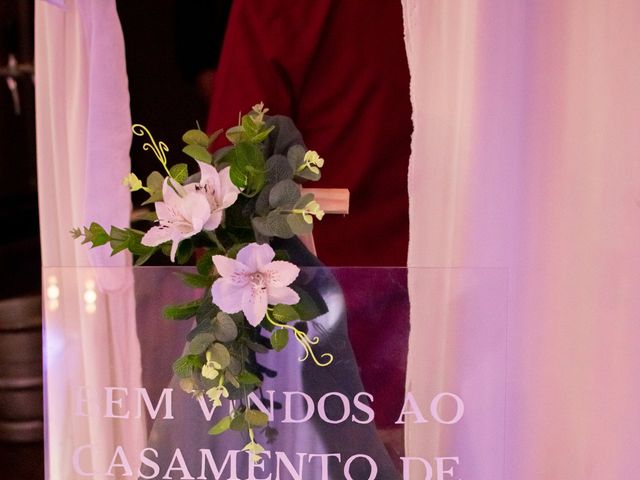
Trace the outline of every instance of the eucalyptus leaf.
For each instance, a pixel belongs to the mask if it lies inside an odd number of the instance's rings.
[[[235,375],[227,369],[225,372],[225,380],[230,383],[236,388],[240,388],[240,384],[237,379]]]
[[[189,344],[189,353],[193,355],[198,355],[204,353],[208,348],[215,340],[215,336],[211,333],[201,333],[197,334]],[[219,363],[215,358],[212,359]]]
[[[283,155],[273,155],[266,161],[266,176],[268,184],[275,184],[283,180],[292,179],[294,175],[294,171],[288,159]]]
[[[300,198],[300,187],[293,180],[287,179],[279,182],[272,187],[269,194],[269,203],[272,208],[292,209]]]
[[[292,169],[295,173],[298,167],[304,163],[304,157],[307,150],[304,146],[300,145],[292,145],[287,152],[287,158]]]
[[[188,177],[189,176],[188,171],[188,165],[184,163],[180,163],[175,165],[170,168],[170,173],[172,178],[181,184],[183,184]]]
[[[202,131],[198,129],[189,130],[183,134],[182,139],[185,143],[199,145],[204,147],[208,147],[210,143],[209,137]]]
[[[229,342],[234,340],[237,338],[238,332],[237,327],[231,316],[223,312],[219,312],[216,317],[213,321],[214,334],[217,340],[223,342]]]
[[[315,199],[314,194],[310,193],[306,193],[306,194],[300,197],[297,201],[294,206],[295,209],[302,209]]]
[[[213,326],[211,321],[205,321],[199,323],[188,333],[186,339],[191,342],[196,336],[203,333],[212,334],[214,333]]]
[[[146,180],[146,187],[152,190],[160,190],[161,192],[165,177],[158,171],[154,171],[150,174],[149,174]]]
[[[274,186],[267,183],[257,196],[255,204],[255,214],[259,216],[266,216],[271,209],[269,201],[269,197],[271,189]]]
[[[212,157],[207,148],[201,145],[195,144],[190,144],[183,147],[182,152],[186,154],[195,160],[210,164],[212,163]]]
[[[268,352],[268,348],[261,344],[256,342],[247,341],[246,343],[250,350],[251,350],[257,353],[264,353]]]
[[[244,130],[243,126],[239,125],[235,125],[237,126],[232,127],[227,130],[225,134],[227,138],[231,143],[235,144],[239,143],[245,139]]]
[[[216,362],[221,365],[221,368],[227,368],[231,361],[231,357],[228,349],[221,343],[215,342],[209,349],[211,356],[212,360]]]
[[[303,235],[310,234],[313,230],[313,222],[309,223],[305,221],[302,215],[294,213],[286,215],[286,222],[292,232],[296,235]]]
[[[242,364],[240,360],[236,357],[232,355],[230,363],[227,371],[234,375],[239,375],[242,370]]]
[[[150,191],[148,199],[141,204],[144,205],[157,202],[163,199],[162,189],[165,177],[158,171],[155,171],[148,175],[146,182],[146,188]]]
[[[252,219],[252,226],[257,235],[261,235],[265,237],[272,237],[273,235],[268,226],[266,217],[256,217]]]
[[[271,236],[275,236],[286,239],[293,237],[296,233],[291,227],[287,219],[293,214],[284,214],[280,212],[280,208],[272,211],[267,215],[266,222],[266,229],[270,232]]]

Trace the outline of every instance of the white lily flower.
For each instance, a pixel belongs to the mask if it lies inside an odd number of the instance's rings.
[[[211,218],[211,209],[205,196],[199,193],[186,191],[179,183],[167,177],[163,184],[163,201],[154,203],[158,219],[159,225],[152,227],[141,240],[142,244],[148,246],[156,246],[168,241],[172,242],[170,258],[174,261],[179,242],[200,232]]]
[[[297,277],[299,273],[299,268],[290,262],[282,261],[273,261],[275,254],[274,250],[267,244],[251,243],[240,250],[235,260],[221,255],[213,255],[213,262],[221,277],[212,284],[212,300],[223,312],[231,314],[243,311],[249,323],[253,326],[257,326],[263,319],[269,305],[283,304],[292,305],[298,303],[300,299],[297,293],[289,286]]]
[[[198,162],[201,172],[201,178],[199,182],[185,185],[184,189],[188,192],[195,192],[203,194],[209,203],[211,214],[203,228],[205,230],[215,230],[220,224],[223,217],[223,211],[235,202],[240,192],[239,188],[233,184],[230,178],[230,167],[225,168],[219,172],[212,166],[203,162]]]
[[[142,244],[148,246],[156,246],[168,241],[172,241],[171,260],[175,262],[175,256],[179,242],[196,234],[203,230],[213,230],[219,226],[222,220],[224,210],[235,202],[240,191],[231,181],[228,167],[219,172],[212,166],[202,162],[198,162],[201,170],[201,178],[199,183],[195,183],[184,186],[170,178],[166,178],[163,184],[163,201],[155,203],[159,225],[152,227],[141,240]]]

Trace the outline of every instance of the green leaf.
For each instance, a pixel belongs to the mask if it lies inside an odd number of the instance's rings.
[[[196,264],[197,271],[201,275],[206,276],[210,275],[213,267],[212,255],[214,254],[209,250],[203,254],[198,260]]]
[[[158,171],[154,171],[150,174],[149,174],[146,180],[147,188],[154,190],[160,190],[161,192],[165,177]]]
[[[189,130],[183,134],[182,139],[185,143],[190,144],[199,145],[204,147],[208,147],[210,143],[209,137],[202,131],[198,129]]]
[[[237,327],[231,316],[223,312],[219,312],[213,322],[214,336],[215,334],[216,339],[222,342],[229,342],[234,340],[237,338],[238,332]]]
[[[249,244],[247,243],[237,243],[230,247],[227,251],[227,252],[226,256],[230,258],[235,259],[237,255],[238,252],[247,245]]]
[[[286,323],[300,319],[300,315],[298,313],[295,308],[289,305],[281,304],[277,304],[274,308],[271,315],[276,322],[286,324]]]
[[[282,214],[280,208],[272,211],[267,215],[265,222],[266,230],[270,232],[270,236],[274,236],[286,239],[293,237],[295,233],[288,223],[288,218],[292,214]]]
[[[114,255],[119,252],[127,249],[128,245],[128,235],[126,230],[118,228],[119,227],[112,226],[109,234],[110,238],[110,244],[112,251],[111,255]]]
[[[230,428],[235,431],[244,431],[248,430],[249,426],[249,425],[244,416],[244,415],[240,414],[235,417],[232,420],[230,424]]]
[[[303,235],[307,234],[312,233],[313,229],[313,223],[306,222],[301,214],[294,213],[286,215],[286,222],[292,232],[296,235]]]
[[[259,132],[260,128],[254,121],[250,115],[244,115],[241,120],[242,129],[245,134],[247,139],[249,139],[256,135]]]
[[[211,435],[218,435],[228,430],[231,426],[232,420],[230,416],[226,416],[214,425],[208,432]]]
[[[204,297],[201,300],[200,306],[196,312],[196,319],[198,323],[205,321],[210,322],[220,310],[216,305],[212,303],[211,298],[211,290],[206,288]]]
[[[196,313],[200,305],[201,300],[195,300],[193,301],[176,305],[172,305],[166,306],[163,310],[163,314],[165,318],[172,320],[184,320],[193,317]]]
[[[261,380],[255,375],[247,370],[243,370],[237,377],[238,381],[242,384],[247,385],[257,385],[261,384]]]
[[[226,132],[226,137],[231,143],[236,144],[244,140],[245,138],[244,132],[244,128],[240,125],[229,128]]]
[[[209,321],[204,321],[199,323],[188,333],[186,337],[187,341],[191,341],[198,335],[202,333],[206,333],[213,334],[213,324]]]
[[[229,365],[226,371],[234,375],[239,375],[242,370],[242,364],[240,360],[236,357],[235,356],[231,356],[231,360]]]
[[[290,147],[287,153],[287,157],[288,161],[294,172],[296,172],[298,167],[304,163],[304,157],[306,153],[306,148],[301,145],[294,145]]]
[[[182,378],[186,378],[190,376],[194,370],[200,370],[203,365],[202,359],[197,355],[186,355],[179,358],[173,363],[172,368],[174,372],[178,377]]]
[[[137,257],[136,261],[135,262],[135,266],[140,266],[147,262],[158,250],[158,247],[151,247],[147,252]]]
[[[208,138],[208,145],[209,145],[213,144],[223,131],[223,129],[219,129],[211,134]]]
[[[193,355],[198,355],[204,353],[215,340],[215,336],[211,333],[200,333],[194,337],[189,344],[189,353]]]
[[[146,182],[146,188],[150,191],[148,199],[141,204],[145,205],[156,202],[162,201],[163,197],[162,190],[164,179],[165,178],[162,174],[157,171],[154,171],[147,177]]]
[[[255,427],[263,427],[267,425],[268,421],[268,416],[264,412],[256,410],[251,409],[247,409],[244,413],[244,417],[247,422],[250,426]]]
[[[300,301],[295,305],[293,307],[299,315],[301,320],[306,321],[311,320],[327,312],[328,308],[320,296],[315,299],[305,290],[297,286],[292,286],[292,287],[300,297]]]
[[[182,279],[185,284],[193,288],[208,288],[212,282],[212,278],[208,276],[199,274],[187,273],[181,273]]]
[[[231,373],[229,369],[227,369],[224,374],[225,378],[226,381],[230,383],[236,388],[240,388],[240,384],[235,376]]]
[[[176,262],[181,265],[185,264],[190,260],[194,250],[194,245],[192,239],[185,239],[180,242],[176,254]]]
[[[175,165],[170,168],[170,173],[172,178],[181,184],[185,182],[189,175],[188,172],[188,165],[184,163],[180,163]]]
[[[212,163],[212,157],[207,148],[201,145],[195,144],[190,144],[183,147],[182,152],[186,154],[195,160],[210,164]]]
[[[210,351],[212,360],[220,364],[222,369],[227,368],[231,361],[231,357],[228,349],[221,343],[214,343],[209,350]]]
[[[280,181],[294,178],[293,170],[287,158],[282,155],[277,154],[272,156],[266,161],[267,177],[267,182],[274,185]]]
[[[273,234],[267,225],[266,217],[254,217],[251,221],[254,231],[256,235],[261,235],[265,237],[269,237],[273,236]]]
[[[300,187],[292,180],[287,179],[281,181],[274,185],[269,194],[269,203],[272,208],[280,207],[284,209],[292,209],[296,203],[300,198]]]
[[[82,244],[88,243],[92,243],[92,248],[106,244],[110,241],[110,237],[107,233],[104,228],[95,222],[90,224],[89,228],[84,227],[84,239]]]
[[[247,340],[246,344],[248,348],[257,353],[264,353],[268,352],[268,348],[263,345],[259,343],[248,341]]]
[[[271,344],[276,351],[281,351],[285,348],[288,343],[289,339],[289,333],[287,329],[283,328],[278,328],[271,334],[270,340]]]
[[[252,196],[258,193],[265,183],[265,174],[266,168],[264,156],[261,151],[256,145],[245,142],[241,142],[236,144],[234,148],[225,155],[224,160],[231,165],[230,175],[233,183],[240,188],[246,188],[244,194],[248,196]]]
[[[230,170],[230,179],[234,185],[241,189],[245,188],[248,182],[248,176],[241,170],[239,166],[232,164]]]
[[[273,130],[276,126],[273,126],[261,131],[249,139],[253,143],[259,143],[265,140]]]

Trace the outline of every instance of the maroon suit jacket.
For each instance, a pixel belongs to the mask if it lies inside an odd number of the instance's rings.
[[[263,101],[272,113],[290,116],[299,128],[308,147],[318,151],[325,160],[321,181],[307,186],[347,188],[351,191],[350,215],[329,215],[315,224],[314,233],[319,258],[328,265],[406,265],[408,238],[408,210],[407,177],[412,125],[409,92],[409,75],[403,37],[402,7],[400,0],[262,0],[234,0],[218,69],[214,81],[208,126],[209,131],[237,124],[239,111],[247,112],[253,104]]]

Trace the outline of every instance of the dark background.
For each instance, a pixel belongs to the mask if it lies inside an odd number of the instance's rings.
[[[35,480],[44,478],[40,324],[39,299],[41,286],[35,136],[34,86],[30,70],[33,66],[33,0],[0,0],[0,226],[0,263],[4,274],[0,276],[0,446],[0,472],[11,472],[11,480]],[[224,32],[224,19],[231,0],[118,0],[117,5],[124,33],[131,95],[132,120],[147,126],[157,139],[165,140],[170,149],[169,155],[179,155],[182,144],[179,133],[195,126],[197,121],[204,129],[208,105],[206,93],[209,77],[200,74],[215,67]],[[141,149],[141,139],[135,138],[132,148],[132,167],[141,177],[158,168],[154,157]],[[20,72],[8,70],[9,55],[16,57]],[[8,87],[7,77],[15,81],[14,95]],[[14,97],[17,92],[20,112],[16,111]]]

